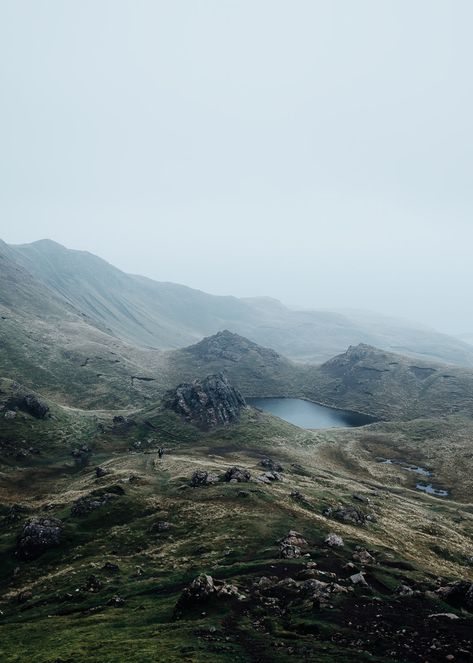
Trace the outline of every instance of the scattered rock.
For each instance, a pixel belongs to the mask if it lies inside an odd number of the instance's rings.
[[[355,561],[359,562],[363,566],[374,563],[375,561],[374,557],[364,548],[357,546],[357,547],[352,557]]]
[[[250,492],[246,490],[239,490],[237,494],[238,497],[242,498],[246,498],[250,496]]]
[[[169,391],[164,398],[164,405],[183,416],[192,423],[204,429],[208,429],[221,425],[225,425],[237,420],[242,409],[247,405],[240,392],[232,386],[223,374],[209,376],[202,380],[196,380],[192,383],[182,383],[174,390]]]
[[[123,607],[125,603],[125,599],[117,595],[107,600],[107,605],[113,607]]]
[[[212,485],[218,482],[218,476],[211,472],[203,470],[196,470],[193,474],[190,481],[190,485],[193,487],[199,487],[203,486]]]
[[[294,530],[290,530],[287,536],[286,536],[277,542],[280,543],[280,557],[284,559],[292,559],[302,557],[302,549],[308,546],[307,541],[302,536],[302,535]]]
[[[236,586],[228,584],[222,581],[214,580],[212,576],[205,574],[201,574],[194,579],[183,591],[176,605],[174,613],[174,619],[179,618],[183,610],[208,601],[213,598],[220,599],[231,599],[240,601],[246,598],[243,594],[241,594]]]
[[[101,478],[111,473],[110,472],[110,471],[100,466],[96,468],[95,473],[96,471],[96,476],[97,478]]]
[[[352,495],[353,499],[354,499],[363,503],[370,504],[370,499],[366,496],[359,493],[355,493]]]
[[[120,569],[118,565],[114,563],[110,562],[107,562],[103,565],[102,570],[112,573],[116,573],[120,572]]]
[[[343,547],[344,543],[343,538],[339,535],[335,533],[330,533],[326,538],[324,543],[330,547]]]
[[[364,513],[358,509],[350,505],[346,506],[339,505],[335,507],[328,507],[323,511],[323,515],[327,517],[332,518],[348,523],[362,525],[368,520],[374,522],[373,517],[370,518]]]
[[[273,471],[279,473],[284,471],[282,465],[268,457],[265,458],[264,458],[260,461],[260,465],[268,470]]]
[[[103,583],[94,575],[90,575],[87,579],[82,589],[84,591],[95,593],[99,592],[103,587]]]
[[[12,420],[16,418],[17,414],[16,411],[12,410],[7,410],[4,415],[4,418],[8,420]]]
[[[71,515],[75,517],[83,517],[96,510],[105,506],[118,496],[114,493],[109,493],[107,492],[100,495],[93,495],[93,494],[81,497],[74,503],[71,509]]]
[[[468,581],[457,581],[450,583],[446,586],[441,587],[437,590],[437,594],[444,600],[456,607],[465,609],[473,612],[473,583]]]
[[[257,476],[255,480],[260,483],[269,484],[275,481],[282,481],[282,477],[280,473],[273,471],[267,471]]]
[[[58,519],[52,518],[33,518],[26,522],[17,540],[16,555],[21,559],[27,560],[34,559],[41,555],[43,552],[59,545],[61,541],[61,537],[63,526],[62,522]]]
[[[227,482],[239,483],[244,482],[249,482],[251,479],[251,474],[249,470],[236,466],[228,469],[224,476],[224,480]]]
[[[362,585],[367,587],[368,585],[365,578],[363,573],[360,572],[351,576],[350,577],[350,581],[355,585]]]
[[[151,525],[150,530],[151,533],[160,533],[166,531],[168,531],[171,527],[171,523],[170,523],[166,521],[158,521]]]

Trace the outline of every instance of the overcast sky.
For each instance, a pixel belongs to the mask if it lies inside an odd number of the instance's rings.
[[[417,320],[454,333],[473,331],[472,293],[473,273],[473,75],[473,2],[464,0],[0,0],[0,237],[13,244],[49,237],[71,248],[86,249],[131,272],[186,284],[217,294],[270,295],[291,304],[322,308],[365,308]]]

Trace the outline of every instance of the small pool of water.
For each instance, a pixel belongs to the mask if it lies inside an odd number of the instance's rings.
[[[442,497],[446,497],[449,495],[448,491],[443,489],[437,488],[430,484],[417,483],[416,486],[417,489],[432,495]]]
[[[368,416],[346,411],[334,409],[296,398],[249,398],[247,401],[249,405],[270,413],[286,421],[302,428],[311,429],[318,429],[338,427],[358,427],[374,422],[374,419]]]
[[[380,461],[384,464],[389,464],[401,466],[400,467],[405,470],[429,477],[432,476],[432,472],[423,467],[414,465],[415,464],[410,464],[404,461],[398,460],[388,459],[384,459]]]
[[[433,473],[429,470],[421,466],[418,466],[401,460],[393,459],[378,458],[378,461],[383,464],[397,465],[405,470],[419,474],[426,477],[433,477]],[[450,493],[446,490],[435,486],[431,483],[422,483],[418,482],[415,489],[425,492],[425,493],[439,497],[448,497]]]

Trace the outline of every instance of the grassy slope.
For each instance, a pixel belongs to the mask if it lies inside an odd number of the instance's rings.
[[[437,430],[433,422],[413,422],[401,431],[386,423],[358,430],[308,432],[252,410],[245,412],[239,425],[204,434],[158,407],[134,414],[135,425],[128,429],[116,428],[109,412],[82,413],[53,405],[53,418],[40,423],[25,414],[8,424],[11,444],[34,441],[42,448],[42,456],[12,461],[11,456],[2,459],[2,491],[3,513],[9,503],[22,503],[33,513],[44,512],[62,518],[66,526],[63,545],[32,562],[20,562],[13,557],[15,537],[23,519],[0,526],[1,656],[4,661],[123,661],[124,652],[129,661],[278,661],[301,660],[344,661],[393,660],[390,652],[432,630],[428,614],[456,610],[426,595],[421,599],[398,598],[393,591],[402,581],[430,588],[438,575],[448,578],[473,577],[467,562],[473,531],[473,506],[465,502],[468,488],[455,500],[438,500],[411,491],[408,483],[394,480],[391,470],[374,462],[379,447],[370,447],[377,436],[385,445],[398,443],[399,454],[417,437],[427,440],[445,435],[449,428]],[[313,609],[312,605],[295,601],[282,616],[258,604],[212,603],[173,622],[173,609],[184,585],[201,571],[234,583],[245,593],[251,594],[251,581],[262,576],[295,577],[304,567],[304,560],[280,560],[276,541],[292,528],[301,532],[309,542],[309,552],[322,572],[334,572],[342,583],[355,545],[364,545],[374,553],[377,561],[366,570],[371,588],[335,598],[333,608]],[[220,484],[205,489],[190,489],[187,481],[196,468],[210,469],[220,475],[232,464],[242,464],[257,475],[259,458],[269,453],[285,466],[284,481],[270,486]],[[351,495],[356,492],[370,497],[378,523],[362,527],[340,523],[321,515],[325,506],[339,502],[358,505]],[[125,495],[83,519],[70,515],[70,504],[81,495],[116,485],[124,487]],[[373,610],[382,615],[385,633],[381,641],[370,637],[371,624],[365,617]],[[94,450],[86,465],[71,459],[70,448],[84,442]],[[329,530],[343,535],[347,546],[339,551],[328,550],[322,543]],[[462,620],[447,626],[459,644],[472,621]],[[92,573],[104,584],[96,594],[82,588]],[[106,602],[117,593],[127,601],[121,609],[108,606]],[[170,529],[152,534],[151,525],[158,521],[170,522]],[[121,572],[112,575],[101,568],[107,560],[119,565]],[[396,642],[399,614],[407,631],[399,646]],[[111,474],[96,480],[93,468],[100,462]],[[289,495],[294,489],[303,493],[307,502],[299,503]],[[466,439],[466,424],[455,421],[460,439]],[[158,443],[168,451],[161,461],[153,451]],[[428,463],[442,476],[443,468],[431,455]],[[31,592],[23,603],[17,602],[19,592]],[[146,453],[134,449],[138,439]],[[242,488],[250,492],[246,498],[238,495]]]
[[[45,240],[21,246],[8,247],[11,256],[23,267],[102,328],[129,342],[162,349],[183,347],[225,328],[243,335],[262,345],[272,347],[285,355],[298,360],[320,362],[346,349],[350,345],[362,342],[391,350],[473,367],[473,351],[470,345],[458,339],[400,321],[384,318],[319,311],[296,311],[283,306],[280,302],[267,298],[239,299],[235,297],[217,297],[176,284],[157,282],[150,279],[126,274],[90,253],[68,250],[56,243]]]

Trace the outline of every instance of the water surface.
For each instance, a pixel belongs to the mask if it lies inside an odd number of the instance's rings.
[[[297,398],[251,398],[246,400],[249,405],[268,412],[288,422],[303,428],[310,429],[317,429],[337,427],[356,427],[365,425],[374,422],[373,418],[363,415],[347,411],[330,408]]]

